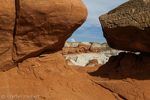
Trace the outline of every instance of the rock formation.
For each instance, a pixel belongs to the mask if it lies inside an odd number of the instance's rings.
[[[70,42],[65,42],[65,46],[63,48],[63,54],[65,55],[69,54],[73,54],[88,53],[100,53],[100,52],[106,56],[109,57],[113,55],[116,55],[120,53],[121,52],[123,51],[119,50],[118,50],[110,48],[107,43],[101,43],[103,44],[94,42],[84,44],[83,42],[72,42],[74,43]]]
[[[68,0],[63,0],[59,1],[53,0],[36,0],[36,3],[31,0],[23,0],[19,1],[19,5],[20,4],[18,9],[19,9],[17,13],[17,19],[16,28],[17,28],[15,36],[16,57],[14,57],[14,60],[23,59],[21,58],[26,58],[31,55],[34,56],[40,53],[45,50],[54,50],[61,49],[64,45],[65,42],[72,34],[85,20],[87,16],[87,10],[81,0],[74,1]]]
[[[116,55],[120,53],[121,52],[123,51],[119,50],[116,50],[111,48],[106,44],[108,43],[102,43],[102,44],[94,42],[89,43],[87,42],[83,42],[85,43],[81,42],[82,43],[77,42],[66,42],[65,45],[62,50],[62,54],[65,56],[67,61],[66,62],[70,65],[86,66],[91,60],[96,59],[97,59],[99,65],[100,64],[105,64],[108,60],[110,56]],[[68,60],[69,58],[69,62]],[[94,66],[93,64],[92,66]]]
[[[150,90],[149,92],[150,86],[149,87],[150,81],[150,62],[149,64],[150,58],[150,34],[149,36],[150,30],[149,31],[150,23],[150,0],[131,0],[127,2],[114,9],[106,14],[101,16],[100,19],[102,26],[105,38],[106,38],[110,47],[121,50],[128,50],[131,52],[138,51],[141,53],[139,54],[129,53],[123,52],[118,55],[110,57],[109,61],[105,64],[102,66],[100,66],[98,70],[88,73],[92,76],[91,79],[92,81],[98,84],[111,92],[116,95],[116,94],[123,100],[150,100]]]
[[[45,52],[39,56],[31,58],[29,58],[18,64],[18,67],[12,68],[12,69],[5,72],[0,72],[0,96],[4,97],[5,96],[4,100],[15,99],[22,100],[26,99],[35,100],[83,100],[99,100],[99,98],[102,100],[116,100],[114,95],[109,91],[105,89],[97,84],[91,81],[88,77],[91,77],[87,74],[80,73],[74,69],[70,66],[67,65],[63,56],[60,52],[53,53],[49,52]]]
[[[97,59],[92,59],[86,66],[90,67],[98,65],[98,63]]]
[[[72,59],[66,59],[66,64],[71,65],[76,65],[70,60]]]
[[[95,76],[91,79],[98,84],[99,84],[107,89],[108,89],[114,93],[116,93],[121,96],[124,100],[149,100],[150,98],[149,93],[150,95],[150,90],[149,92],[150,86],[149,87],[150,81],[150,74],[149,76],[150,68],[150,62],[149,64],[150,59],[150,55],[141,53],[143,54],[136,55],[132,53],[127,53],[123,52],[116,56],[112,56],[106,64],[100,67],[97,71],[90,73],[90,75]],[[97,77],[99,76],[100,78]]]
[[[106,14],[103,15],[99,18],[103,28],[104,36],[107,40],[108,43],[110,47],[121,50],[136,51],[142,52],[146,52],[150,53],[150,34],[149,36],[150,30],[150,0],[131,0],[127,2],[112,10]]]
[[[39,55],[41,53],[46,50],[49,50],[54,51],[62,49],[66,40],[70,37],[75,30],[82,25],[82,23],[86,20],[87,14],[87,10],[85,6],[81,0],[71,1],[73,0],[35,0],[37,1],[29,0],[5,0],[1,2],[2,6],[0,9],[1,13],[0,18],[0,39],[1,43],[0,48],[1,48],[0,53],[0,70],[4,70],[8,69],[8,66],[12,68],[13,61],[17,63],[27,58]]]
[[[13,63],[12,55],[13,51],[13,41],[14,35],[13,37],[14,32],[15,20],[16,16],[15,11],[16,13],[15,6],[15,0],[3,0],[1,1],[0,14],[0,71],[4,70],[1,68],[3,67],[7,68],[5,69],[12,67]]]
[[[105,64],[108,60],[109,59],[102,54],[101,53],[97,54],[99,53],[82,53],[80,54],[75,54],[65,55],[66,60],[67,59],[70,59],[74,65],[76,65],[83,66],[83,67],[87,65],[91,60],[96,59],[97,59],[99,65],[100,64]]]
[[[138,55],[124,52],[116,55],[118,52],[111,48],[107,47],[107,43],[102,44],[96,43],[89,43],[85,42],[81,44],[70,44],[75,47],[64,47],[61,52],[64,42],[72,33],[72,32],[84,22],[86,18],[87,11],[83,3],[79,0],[72,1],[70,0],[39,0],[35,1],[31,0],[16,0],[16,2],[12,0],[1,0],[0,29],[0,93],[1,99],[10,100],[8,99],[21,100],[25,99],[54,100],[150,100],[150,73],[150,54],[146,53],[149,49],[148,37],[149,27],[148,29],[149,19],[143,19],[148,17],[140,17],[145,23],[134,24],[131,19],[136,18],[131,15],[128,19],[124,14],[127,24],[121,24],[118,15],[116,17],[116,12],[122,16],[121,11],[123,15],[127,8],[127,15],[130,10],[137,16],[144,16],[141,14],[147,14],[149,10],[148,3],[149,5],[149,0],[132,0],[122,5],[100,18],[106,38],[108,39],[109,45],[115,48],[117,45],[119,49],[135,51],[141,51],[142,53]],[[69,66],[67,63],[75,65],[76,61],[87,66],[96,65],[93,67]],[[112,56],[106,64],[102,66],[99,62],[106,61],[105,57],[109,57],[113,53],[117,56]],[[119,20],[118,24],[114,24],[117,23],[106,19],[110,17]],[[14,63],[18,63],[18,67],[14,67]],[[126,33],[119,34],[119,33],[124,31]],[[77,54],[73,58],[73,53]],[[68,60],[65,60],[64,54],[65,55]],[[109,33],[111,29],[113,34]],[[124,27],[120,25],[128,25]],[[135,48],[131,47],[135,44]],[[5,71],[5,70],[10,68],[12,69]],[[128,28],[130,33],[127,33]],[[137,32],[136,36],[134,30]],[[109,25],[111,21],[112,25]],[[135,39],[131,36],[135,36]],[[140,13],[139,11],[144,11]],[[95,59],[99,58],[99,60]]]
[[[91,45],[92,44],[94,48],[97,47],[109,47],[107,43],[102,43],[92,42],[88,43],[90,42],[65,42],[65,45],[63,46],[68,47],[76,47],[80,45],[84,45],[83,44],[87,46]]]

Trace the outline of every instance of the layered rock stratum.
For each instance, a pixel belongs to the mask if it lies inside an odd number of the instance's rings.
[[[37,1],[31,0],[5,0],[1,2],[2,6],[0,9],[1,12],[0,17],[0,49],[1,47],[0,54],[0,70],[6,70],[12,67],[13,67],[14,63],[17,63],[26,59],[30,57],[36,56],[43,52],[43,51],[48,50],[54,51],[62,49],[66,40],[68,39],[77,28],[81,26],[86,19],[87,15],[87,9],[81,0],[71,1],[73,0],[35,0]]]
[[[110,47],[121,50],[136,51],[142,52],[146,52],[150,53],[150,31],[150,0],[131,0],[127,2],[112,10],[108,12],[108,13],[101,16],[99,18],[103,28],[104,36],[106,39]]]

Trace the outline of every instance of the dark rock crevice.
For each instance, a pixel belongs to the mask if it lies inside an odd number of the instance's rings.
[[[20,4],[19,0],[15,0],[15,5],[16,15],[14,27],[13,38],[13,50],[12,59],[15,63],[16,59],[15,61],[15,54],[17,49],[16,46],[16,42],[15,44],[16,40],[15,42],[15,37],[17,30],[17,23],[19,18],[20,8]]]

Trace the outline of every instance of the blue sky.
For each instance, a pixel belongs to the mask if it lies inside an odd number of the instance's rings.
[[[66,41],[71,42],[71,41],[82,42],[97,42],[101,43],[106,42],[105,37],[104,39],[103,34],[101,26],[98,17],[99,19],[99,16],[104,14],[113,9],[117,7],[128,0],[82,0],[83,2],[86,6],[88,10],[88,15],[87,19],[83,25],[75,31],[71,37]]]

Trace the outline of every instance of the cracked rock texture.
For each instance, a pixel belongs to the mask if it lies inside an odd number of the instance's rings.
[[[104,36],[107,40],[108,43],[110,47],[121,50],[135,51],[144,52],[150,52],[150,27],[150,0],[131,0],[127,2],[112,10],[106,14],[103,15],[99,18],[103,28]]]
[[[86,7],[81,0],[28,0],[4,0],[1,2],[2,6],[0,9],[1,14],[0,15],[0,65],[0,70],[6,70],[12,67],[13,61],[17,63],[27,58],[39,55],[41,53],[46,50],[50,50],[53,51],[62,49],[66,40],[68,39],[77,28],[81,26],[86,19],[87,15],[87,9]]]

